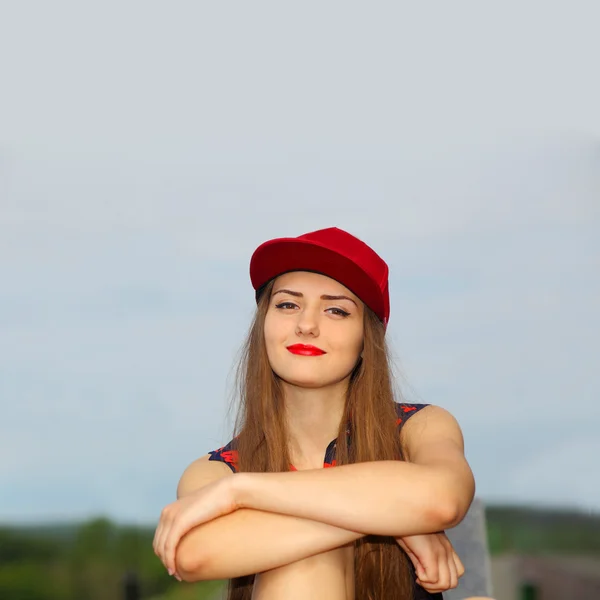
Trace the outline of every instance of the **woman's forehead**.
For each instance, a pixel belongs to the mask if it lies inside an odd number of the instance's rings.
[[[273,292],[281,288],[285,288],[302,293],[314,293],[330,295],[346,295],[352,298],[357,298],[352,292],[341,283],[325,275],[317,273],[305,271],[295,271],[279,275],[274,282]]]

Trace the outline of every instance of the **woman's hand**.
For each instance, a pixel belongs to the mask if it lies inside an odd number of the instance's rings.
[[[441,592],[457,587],[459,578],[464,574],[464,567],[445,533],[440,533],[416,535],[399,538],[396,541],[407,554],[414,566],[417,574],[417,583],[426,590],[433,593]]]
[[[176,573],[175,560],[177,547],[182,537],[196,526],[233,512],[239,508],[234,480],[235,476],[223,478],[206,485],[168,505],[162,510],[158,526],[155,533],[153,545],[155,554],[160,558],[170,574],[180,579]]]

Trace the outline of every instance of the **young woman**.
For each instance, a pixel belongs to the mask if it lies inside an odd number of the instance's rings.
[[[455,587],[464,569],[443,531],[461,522],[474,496],[474,479],[464,456],[462,433],[455,419],[441,407],[395,402],[384,336],[389,317],[388,266],[368,245],[338,228],[328,228],[293,238],[272,239],[258,247],[251,258],[250,273],[258,308],[248,336],[240,372],[240,412],[234,441],[190,464],[178,485],[178,500],[163,509],[153,547],[171,574],[186,581],[230,579],[229,600],[317,599],[338,600],[407,600],[415,598],[440,598],[439,592]]]

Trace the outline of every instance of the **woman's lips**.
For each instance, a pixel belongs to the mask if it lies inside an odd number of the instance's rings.
[[[319,356],[327,353],[326,352],[317,347],[310,345],[296,344],[287,347],[288,351],[294,354],[305,356]]]

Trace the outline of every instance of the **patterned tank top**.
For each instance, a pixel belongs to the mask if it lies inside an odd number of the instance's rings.
[[[238,454],[236,447],[235,439],[226,445],[216,450],[209,452],[209,460],[222,462],[228,465],[233,472],[237,472]],[[399,432],[404,423],[413,415],[429,404],[416,404],[396,403],[396,416],[397,414],[396,424]],[[336,466],[336,444],[337,440],[333,439],[328,445],[324,457],[324,468],[332,467]],[[290,464],[290,470],[296,470],[294,466]]]
[[[238,453],[236,449],[235,439],[226,445],[209,453],[209,460],[222,462],[226,464],[234,473],[238,471]],[[396,424],[399,432],[407,420],[429,404],[418,404],[396,403]],[[328,468],[336,466],[336,444],[337,440],[333,439],[328,445],[325,453],[323,467]],[[443,600],[442,593],[429,593],[415,583],[413,600]],[[296,470],[294,466],[290,464],[290,470]],[[416,574],[413,567],[413,573],[416,580]]]

